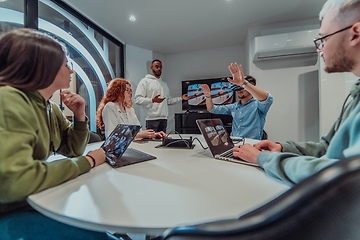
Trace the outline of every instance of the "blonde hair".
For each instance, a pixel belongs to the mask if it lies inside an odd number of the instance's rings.
[[[360,21],[360,0],[328,0],[323,6],[322,10],[320,11],[319,16],[320,21],[322,21],[325,16],[333,9],[335,9],[336,13],[334,18],[338,23],[340,27],[345,27],[350,24],[354,24],[356,22]]]

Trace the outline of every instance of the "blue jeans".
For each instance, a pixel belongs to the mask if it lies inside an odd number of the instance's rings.
[[[26,240],[62,240],[66,239],[87,240],[108,240],[107,234],[83,229],[64,224],[51,219],[39,213],[34,210],[26,210],[12,213],[0,218],[0,240],[20,240],[18,239]]]

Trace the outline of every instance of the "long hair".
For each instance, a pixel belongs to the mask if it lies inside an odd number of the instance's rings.
[[[5,34],[0,40],[0,86],[8,85],[21,90],[29,91],[33,91],[45,88],[52,84],[65,58],[65,47],[58,41],[46,34],[36,30],[30,29],[17,29]]]
[[[126,87],[126,85],[131,85],[129,82],[124,79],[118,78],[116,78],[111,81],[108,86],[106,92],[101,101],[98,107],[96,114],[96,124],[98,128],[103,128],[104,126],[103,118],[102,117],[102,113],[103,109],[108,102],[117,102],[118,100],[124,104],[128,108],[132,107],[132,103],[131,99],[128,103],[125,103],[125,99],[124,95]]]

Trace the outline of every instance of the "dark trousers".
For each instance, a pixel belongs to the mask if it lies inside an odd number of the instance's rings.
[[[83,229],[64,224],[51,219],[39,213],[34,210],[27,210],[13,213],[0,218],[0,240],[17,240],[21,239],[28,240],[49,240],[47,239],[56,240],[73,239],[80,240],[107,240],[109,239],[106,233],[97,232]]]
[[[158,132],[162,131],[166,133],[167,123],[167,119],[160,119],[156,120],[146,120],[146,129],[152,129],[156,132]]]

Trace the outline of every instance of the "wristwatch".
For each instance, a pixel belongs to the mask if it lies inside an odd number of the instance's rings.
[[[244,88],[245,88],[245,87],[248,83],[248,81],[246,79],[245,82],[239,87]]]

